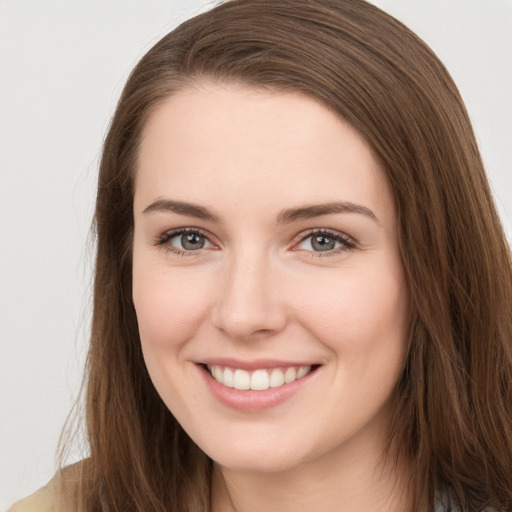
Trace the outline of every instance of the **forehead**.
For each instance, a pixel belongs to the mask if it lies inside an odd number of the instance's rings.
[[[220,188],[227,195],[231,194],[231,203],[243,200],[246,206],[257,199],[270,208],[280,206],[277,202],[305,203],[344,200],[375,203],[374,207],[386,207],[384,199],[389,199],[389,191],[384,176],[367,143],[354,128],[315,99],[300,93],[266,91],[238,85],[206,83],[180,90],[155,109],[143,130],[136,172],[136,202],[142,198],[147,201],[161,196],[178,194],[182,200],[208,201],[213,191],[218,192]]]

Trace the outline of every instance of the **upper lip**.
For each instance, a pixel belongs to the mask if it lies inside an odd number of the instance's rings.
[[[282,367],[291,367],[312,366],[318,363],[316,363],[309,361],[266,359],[242,360],[230,358],[209,358],[198,362],[208,366],[221,366],[251,371],[259,369],[268,369]]]

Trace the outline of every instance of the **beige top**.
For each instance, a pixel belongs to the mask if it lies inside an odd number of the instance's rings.
[[[77,463],[58,471],[50,481],[43,487],[34,493],[13,505],[7,512],[69,512],[76,509],[76,505],[75,492],[82,463]]]

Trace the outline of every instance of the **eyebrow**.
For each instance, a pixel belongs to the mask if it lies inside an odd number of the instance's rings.
[[[340,213],[352,213],[361,214],[368,217],[379,224],[379,220],[372,210],[364,206],[350,202],[332,202],[334,203],[329,203],[313,205],[309,205],[302,207],[287,209],[281,211],[277,218],[276,224],[284,224],[312,218],[324,215]]]
[[[202,206],[191,203],[171,200],[162,199],[154,202],[143,210],[143,214],[148,214],[156,212],[165,212],[167,211],[200,219],[218,223],[221,221],[221,217],[208,209]]]
[[[276,222],[277,225],[285,224],[331,214],[344,213],[354,213],[363,215],[379,223],[377,216],[368,208],[364,206],[350,202],[334,202],[329,203],[310,205],[282,210],[277,217]],[[222,221],[221,216],[207,208],[196,204],[168,199],[160,199],[151,204],[143,210],[143,214],[148,214],[158,212],[171,212],[217,223]]]

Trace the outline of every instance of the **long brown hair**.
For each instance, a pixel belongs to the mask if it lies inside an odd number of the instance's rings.
[[[131,293],[131,253],[133,229],[133,179],[142,127],[156,106],[175,91],[202,78],[237,82],[278,91],[298,91],[316,98],[354,126],[368,142],[391,185],[398,213],[400,249],[411,297],[411,333],[405,369],[396,389],[396,404],[390,439],[412,469],[410,487],[416,512],[424,502],[433,510],[436,490],[465,512],[473,512],[487,505],[512,509],[512,269],[510,251],[498,218],[468,116],[458,91],[446,70],[429,48],[401,23],[363,0],[235,0],[221,5],[182,24],[156,44],[141,60],[128,80],[106,138],[100,170],[96,211],[97,249],[92,336],[87,368],[86,417],[90,457],[83,466],[80,509],[93,512],[106,504],[111,512],[145,511],[206,512],[209,508],[211,461],[187,436],[155,391],[144,365]]]

